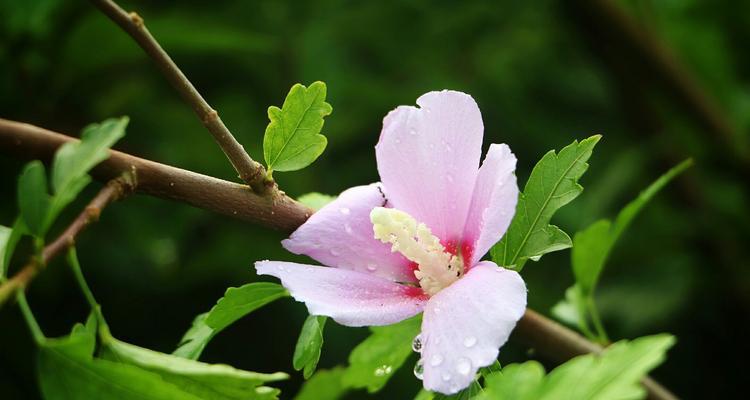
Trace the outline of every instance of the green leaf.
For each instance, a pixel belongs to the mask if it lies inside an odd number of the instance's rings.
[[[43,237],[48,227],[48,216],[50,212],[51,198],[48,192],[47,180],[44,165],[39,161],[32,161],[26,165],[19,178],[18,187],[18,203],[21,217],[31,233],[38,237]]]
[[[520,270],[528,259],[537,260],[543,255],[550,252],[568,248],[573,244],[567,234],[555,226],[548,224],[557,210],[577,197],[583,190],[578,181],[588,167],[587,161],[601,136],[595,135],[580,142],[576,141],[562,149],[557,155],[553,150],[544,155],[534,168],[518,201],[515,216],[508,230],[500,242],[493,246],[492,253],[493,260],[500,265],[513,269]]]
[[[102,357],[114,361],[131,365],[156,373],[165,381],[179,387],[183,391],[202,399],[221,400],[260,399],[275,399],[280,392],[276,389],[260,386],[265,383],[285,379],[289,376],[284,373],[265,374],[240,370],[227,365],[209,364],[162,353],[125,343],[108,336],[103,342]]]
[[[616,399],[622,400],[641,399],[646,395],[639,382],[650,371],[664,361],[666,352],[674,343],[674,336],[661,334],[641,338],[630,341],[620,341],[607,348],[600,354],[589,354],[574,358],[553,370],[549,375],[545,376],[542,366],[534,361],[506,366],[500,373],[495,373],[487,377],[485,391],[477,397],[482,400],[499,399],[535,400],[576,399],[603,400]]]
[[[10,241],[12,237],[13,229],[5,226],[0,226],[0,282],[5,278],[6,265],[5,261],[6,257],[6,250],[14,251],[9,248]]]
[[[186,332],[177,348],[173,354],[182,357],[190,359],[197,359],[207,344],[216,334],[247,314],[275,300],[288,295],[287,291],[281,285],[267,282],[258,282],[244,285],[238,288],[228,288],[225,294],[209,312],[196,317],[191,328]]]
[[[305,321],[301,330],[295,349],[293,357],[293,366],[296,371],[303,370],[303,375],[306,380],[315,372],[321,353],[321,349],[323,344],[323,331],[327,318],[324,316],[319,316],[309,315]]]
[[[265,160],[268,167],[269,177],[273,171],[292,171],[301,169],[307,166],[320,156],[328,143],[326,137],[320,134],[324,123],[324,117],[332,113],[332,107],[325,101],[327,88],[324,82],[313,82],[308,88],[300,84],[296,84],[292,87],[285,100],[281,109],[274,106],[269,107],[268,112],[270,123],[266,129],[263,143]]]
[[[128,121],[128,117],[120,117],[106,120],[97,124],[92,124],[84,128],[80,141],[66,143],[56,153],[52,165],[52,186],[55,196],[52,211],[53,219],[66,206],[75,199],[78,194],[92,180],[87,174],[95,166],[109,157],[109,148],[124,136]]]
[[[594,290],[607,259],[614,245],[622,233],[629,225],[642,208],[669,182],[692,165],[692,160],[688,159],[676,166],[660,177],[642,192],[619,213],[614,222],[604,219],[596,222],[574,236],[572,255],[572,262],[573,270],[576,280],[584,296],[589,296]]]
[[[0,280],[5,277],[6,274],[16,247],[21,238],[25,235],[29,234],[28,229],[25,225],[23,220],[19,215],[15,221],[11,232],[4,245],[0,251]]]
[[[585,300],[577,284],[566,289],[565,298],[552,307],[551,312],[552,315],[559,320],[571,326],[587,329],[582,327],[586,315],[585,304]]]
[[[113,399],[122,400],[136,399],[149,400],[169,400],[173,399],[196,400],[200,399],[163,380],[159,375],[133,366],[94,358],[96,324],[91,317],[86,325],[76,325],[70,335],[57,339],[47,339],[40,346],[37,366],[40,389],[45,400],[83,400],[94,399],[109,400]]]
[[[342,383],[342,378],[345,372],[344,367],[337,367],[330,370],[318,370],[309,380],[305,382],[301,389],[294,398],[296,400],[338,400],[346,393],[347,389]]]
[[[316,192],[312,192],[300,196],[297,200],[301,203],[311,208],[316,211],[320,210],[324,206],[336,199],[336,197]]]
[[[349,366],[346,371],[343,378],[344,385],[351,388],[366,388],[371,393],[376,392],[382,388],[412,353],[412,341],[420,331],[421,317],[417,316],[393,325],[371,328],[373,333],[353,350],[349,357]]]

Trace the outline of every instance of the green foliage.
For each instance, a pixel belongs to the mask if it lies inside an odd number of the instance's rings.
[[[528,259],[537,260],[544,254],[571,247],[571,241],[568,235],[557,227],[548,223],[557,210],[577,197],[584,190],[577,182],[588,167],[587,161],[591,155],[594,147],[600,139],[601,135],[595,135],[580,142],[576,141],[564,148],[557,154],[552,150],[545,154],[533,169],[524,189],[519,198],[515,216],[508,230],[500,241],[491,250],[493,260],[500,265],[511,269],[520,270]]]
[[[534,361],[506,366],[501,372],[492,374],[485,379],[486,385],[484,392],[477,397],[478,400],[511,399],[522,400],[588,399],[595,400],[623,399],[621,400],[642,399],[646,394],[639,382],[650,371],[664,361],[666,352],[674,343],[674,337],[663,334],[626,341],[617,342],[598,355],[590,354],[577,357],[556,368],[549,374],[545,376],[543,367]]]
[[[270,122],[266,130],[263,142],[264,156],[270,176],[274,170],[279,171],[292,171],[301,169],[307,166],[321,155],[327,144],[327,138],[320,133],[324,123],[323,118],[332,112],[332,107],[325,101],[327,89],[325,83],[317,81],[312,84],[308,88],[300,84],[295,84],[290,90],[281,109],[274,106],[269,107],[268,114]]]
[[[300,196],[297,200],[301,203],[311,208],[316,211],[320,210],[322,208],[327,204],[331,202],[336,199],[336,197],[316,192],[312,192]]]
[[[106,337],[103,341],[102,357],[117,362],[134,366],[158,374],[163,380],[200,399],[223,400],[275,399],[278,393],[277,389],[261,386],[262,384],[288,378],[285,373],[264,374],[240,370],[227,365],[209,364],[162,353],[125,343],[111,337]]]
[[[129,121],[128,117],[108,119],[100,123],[91,124],[83,129],[80,141],[66,143],[56,153],[52,165],[51,183],[54,194],[52,209],[52,219],[65,207],[70,203],[91,180],[87,173],[95,166],[109,157],[109,148],[124,136],[126,127]]]
[[[349,357],[349,365],[343,377],[344,385],[351,388],[365,388],[371,393],[379,391],[388,381],[396,370],[400,368],[412,352],[412,341],[419,332],[421,321],[421,315],[392,325],[371,328],[373,333],[353,350]]]
[[[11,229],[10,235],[6,239],[4,244],[0,246],[0,280],[2,280],[7,272],[10,262],[16,247],[21,238],[29,232],[25,225],[22,218],[17,217]]]
[[[306,381],[294,399],[297,400],[336,400],[340,398],[346,393],[347,389],[342,383],[342,379],[346,369],[340,366],[330,370],[318,370],[310,379]]]
[[[281,285],[265,282],[258,282],[244,285],[238,288],[228,288],[224,295],[208,313],[200,314],[195,318],[191,327],[185,334],[173,354],[180,357],[191,359],[198,359],[204,348],[215,335],[242,317],[259,308],[275,300],[288,295],[287,291]]]
[[[300,335],[296,344],[293,359],[293,366],[295,370],[303,370],[303,376],[307,379],[311,377],[317,367],[320,356],[323,343],[323,330],[328,317],[309,315],[305,321],[301,330]]]
[[[574,236],[572,255],[572,265],[577,284],[579,285],[584,295],[593,292],[606,260],[618,238],[644,206],[669,182],[693,164],[691,160],[686,160],[671,169],[646,188],[638,197],[623,208],[613,223],[606,219],[599,220]]]
[[[48,192],[48,187],[44,165],[39,161],[32,161],[26,165],[19,178],[18,185],[18,204],[21,217],[31,233],[38,237],[42,237],[46,232],[49,222],[48,217],[50,212],[51,198]]]

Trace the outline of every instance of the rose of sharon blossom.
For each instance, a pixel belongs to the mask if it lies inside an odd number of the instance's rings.
[[[474,379],[479,368],[492,364],[526,307],[526,285],[517,273],[480,259],[505,233],[514,214],[519,192],[514,173],[516,160],[507,145],[492,144],[480,168],[483,123],[478,106],[469,95],[454,91],[429,92],[417,100],[418,107],[400,106],[386,116],[376,152],[380,183],[350,188],[314,215],[282,243],[291,252],[308,256],[329,267],[322,267],[275,261],[256,262],[257,273],[277,276],[294,298],[306,304],[310,314],[328,316],[344,326],[366,326],[392,324],[424,312],[420,336],[424,388],[446,394],[453,394],[468,386]]]

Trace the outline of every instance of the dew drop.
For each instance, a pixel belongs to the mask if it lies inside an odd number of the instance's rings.
[[[349,208],[343,207],[338,210],[344,215],[349,215],[351,211]]]
[[[474,346],[477,342],[477,341],[476,337],[472,336],[468,336],[464,339],[463,344],[466,348],[470,348]]]
[[[464,375],[468,375],[471,371],[471,362],[469,359],[465,358],[461,358],[456,365],[456,370],[459,374]]]
[[[440,354],[436,354],[432,356],[430,360],[430,365],[434,367],[438,366],[443,363],[443,358]]]
[[[375,369],[374,374],[375,376],[380,377],[391,374],[393,368],[389,365],[383,365]]]
[[[368,271],[373,272],[377,270],[377,265],[373,263],[368,263],[366,267]]]
[[[423,378],[424,368],[424,364],[422,359],[419,359],[415,365],[413,370],[414,374],[417,379],[422,380]]]
[[[412,345],[412,349],[414,352],[421,353],[421,352],[423,345],[421,334],[418,334],[413,340]]]

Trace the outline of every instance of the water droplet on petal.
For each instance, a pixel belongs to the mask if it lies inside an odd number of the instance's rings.
[[[412,128],[411,128],[409,132],[412,135],[417,135],[417,133],[416,129]]]
[[[373,263],[368,263],[366,267],[368,271],[373,272],[377,270],[377,265]]]
[[[335,257],[340,255],[340,251],[336,249],[332,248],[329,251],[331,255]]]
[[[471,366],[472,368],[471,361],[467,358],[461,358],[456,365],[456,370],[459,374],[464,375],[468,375],[471,371]]]
[[[345,232],[349,234],[352,234],[352,229],[350,225],[349,224],[345,224],[344,229],[345,227]]]
[[[443,358],[440,354],[436,354],[432,356],[430,360],[430,365],[434,367],[438,366],[442,363],[444,359]]]
[[[423,378],[424,368],[424,364],[422,359],[420,358],[415,365],[413,371],[416,378],[422,380]]]
[[[449,381],[451,378],[451,374],[447,372],[443,372],[441,375],[443,381]]]
[[[340,213],[345,215],[349,215],[351,211],[350,210],[349,208],[343,207],[339,209]]]
[[[453,183],[454,182],[454,178],[452,174],[447,174],[446,176],[446,180],[450,183]]]
[[[473,336],[468,336],[464,339],[463,343],[465,347],[470,348],[474,346],[477,342],[477,338]]]
[[[412,345],[412,349],[414,352],[421,353],[421,352],[423,346],[421,334],[418,334],[413,340]]]

